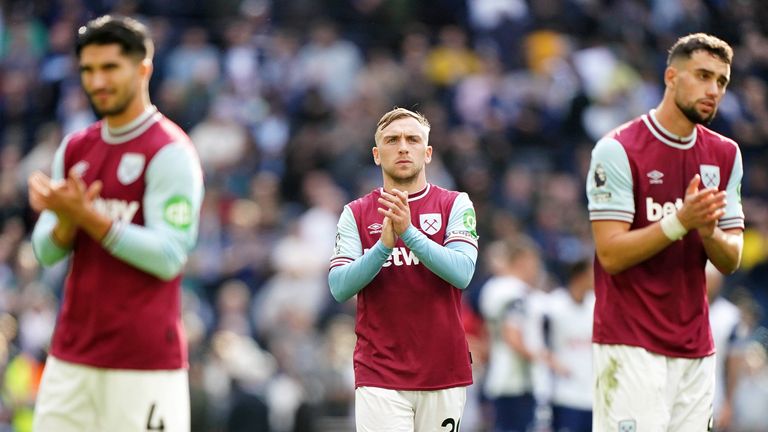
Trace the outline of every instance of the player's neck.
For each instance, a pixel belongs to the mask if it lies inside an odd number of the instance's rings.
[[[683,137],[689,136],[693,131],[695,127],[695,124],[689,120],[672,101],[665,99],[660,104],[655,111],[655,118],[660,125],[673,134]]]
[[[389,178],[385,178],[383,187],[385,191],[391,191],[392,189],[396,189],[412,194],[419,192],[426,188],[427,184],[426,178],[421,177],[412,181],[402,182]]]
[[[120,113],[113,115],[105,115],[104,120],[109,128],[114,129],[120,128],[134,121],[145,113],[149,109],[152,107],[148,95],[143,97],[137,97]]]

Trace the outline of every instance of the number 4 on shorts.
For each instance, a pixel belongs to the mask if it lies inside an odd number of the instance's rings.
[[[147,418],[146,431],[165,431],[164,423],[162,418],[159,418],[156,423],[154,419],[155,415],[155,409],[156,403],[153,402],[150,408],[149,413]]]

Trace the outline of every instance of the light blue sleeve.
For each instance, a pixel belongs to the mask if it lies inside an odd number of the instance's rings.
[[[455,200],[452,208],[449,217],[444,244],[447,245],[453,242],[464,242],[472,245],[474,249],[478,249],[478,237],[476,223],[477,219],[473,205],[469,197],[466,193],[460,193]],[[477,254],[475,252],[475,259]]]
[[[478,253],[477,244],[476,219],[473,206],[467,195],[463,192],[456,199],[449,217],[446,233],[445,246],[431,240],[414,226],[410,226],[401,237],[405,244],[424,265],[441,278],[459,289],[465,289],[473,277]]]
[[[349,206],[345,206],[337,225],[336,241],[331,262],[331,266],[328,277],[328,281],[331,293],[336,301],[343,302],[354,296],[368,284],[378,273],[393,250],[386,247],[379,240],[371,249],[366,251],[362,250],[361,242],[353,214]]]
[[[603,138],[597,142],[593,150],[586,185],[590,221],[603,220],[615,220],[629,223],[633,222],[635,213],[633,191],[633,182],[628,157],[622,145],[613,138]]]
[[[60,261],[69,255],[71,248],[62,248],[55,243],[52,238],[52,232],[58,221],[56,214],[48,210],[44,210],[40,215],[32,232],[31,241],[34,253],[39,262],[44,266],[50,266]],[[69,136],[66,136],[55,153],[52,163],[51,174],[51,179],[56,181],[64,179],[64,156],[69,140]]]
[[[202,172],[198,158],[189,145],[181,143],[175,143],[166,146],[158,152],[147,167],[146,176],[146,188],[143,200],[144,226],[117,221],[113,222],[111,229],[102,241],[102,245],[113,255],[134,266],[163,280],[171,280],[180,273],[197,238],[200,209],[204,193]]]
[[[745,228],[744,215],[742,207],[741,194],[741,183],[743,175],[743,170],[742,159],[740,151],[737,146],[736,156],[734,159],[734,164],[726,189],[726,200],[727,204],[725,209],[725,213],[718,222],[718,227],[724,229]]]

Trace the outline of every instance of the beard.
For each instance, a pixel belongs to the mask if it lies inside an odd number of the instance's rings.
[[[104,108],[100,108],[95,104],[91,100],[91,105],[93,109],[98,115],[100,117],[113,116],[118,115],[122,113],[126,110],[128,106],[130,101],[124,100],[125,101],[120,101],[112,106],[108,106]]]
[[[687,106],[682,105],[679,101],[675,101],[676,105],[681,112],[685,115],[688,120],[695,124],[709,125],[712,121],[716,113],[716,107],[708,116],[704,116],[696,110],[694,104]]]
[[[418,169],[407,172],[408,173],[397,172],[394,170],[385,170],[388,177],[390,177],[396,184],[401,185],[408,185],[414,183],[418,178],[421,172],[421,169]]]
[[[94,97],[89,94],[90,105],[99,117],[114,116],[119,115],[126,111],[136,94],[134,91],[130,91],[122,97],[118,99],[112,104],[101,107],[94,102]]]

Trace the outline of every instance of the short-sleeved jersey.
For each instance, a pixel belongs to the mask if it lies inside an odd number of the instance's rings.
[[[548,324],[548,334],[549,348],[555,357],[568,371],[568,375],[558,375],[553,378],[552,402],[558,405],[571,408],[586,410],[592,410],[592,389],[593,385],[592,372],[592,347],[591,342],[593,317],[595,297],[593,292],[589,292],[581,302],[576,302],[566,288],[559,288],[548,294],[545,313]]]
[[[727,207],[717,226],[723,229],[744,228],[744,218],[739,194],[742,175],[742,162],[738,147],[735,142],[698,124],[690,136],[679,137],[664,129],[655,118],[655,111],[651,112],[619,127],[600,140],[594,148],[586,186],[591,221],[612,220],[628,222],[631,230],[639,229],[659,221],[665,215],[674,213],[682,205],[688,183],[698,173],[701,177],[701,187],[716,187],[727,192]],[[594,267],[596,299],[593,342],[605,344],[624,344],[642,347],[652,352],[673,357],[697,358],[713,354],[714,348],[709,324],[704,271],[707,258],[701,238],[695,230],[644,262],[615,275],[608,274],[596,258]]]
[[[433,390],[470,385],[472,381],[469,350],[461,319],[461,301],[462,291],[442,279],[425,266],[404,243],[402,239],[398,239],[390,256],[370,283],[357,294],[356,334],[357,338],[353,359],[356,387],[369,386],[400,390]],[[477,246],[476,236],[468,232],[463,218],[475,215],[467,194],[448,190],[429,184],[424,190],[408,196],[412,225],[433,241],[443,245],[457,240]],[[373,247],[380,238],[383,218],[377,211],[381,191],[378,189],[348,204],[354,219],[355,228],[351,230],[340,229],[339,232],[356,232],[360,238],[337,238],[337,247],[331,259],[331,267],[351,262]]]
[[[154,370],[184,368],[187,364],[187,348],[181,321],[180,275],[166,281],[141,270],[109,253],[100,243],[80,230],[74,241],[69,271],[65,283],[63,300],[52,342],[51,353],[59,359],[80,364],[108,368]],[[169,145],[188,147],[188,152],[196,153],[187,135],[176,125],[153,109],[130,125],[129,129],[110,132],[104,122],[100,121],[66,138],[64,143],[63,172],[67,173],[73,166],[87,185],[99,180],[104,184],[94,207],[113,220],[126,224],[144,225],[149,194],[145,174],[157,154]],[[173,215],[173,201],[199,199],[177,195],[167,197],[165,208],[150,211],[163,212],[166,220],[184,216],[180,220],[198,219],[196,215]],[[198,160],[194,157],[197,166],[187,168],[202,177]],[[169,185],[156,185],[159,189]],[[152,166],[162,171],[162,167]]]

